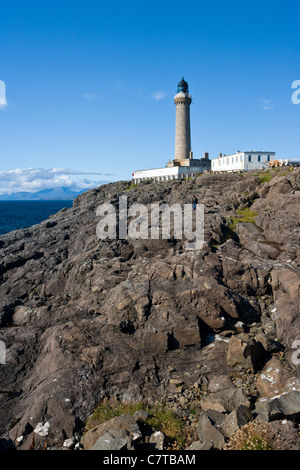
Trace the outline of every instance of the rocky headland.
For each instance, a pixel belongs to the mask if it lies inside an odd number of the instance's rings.
[[[0,236],[0,339],[6,345],[6,363],[0,366],[0,444],[1,448],[34,449],[90,449],[109,434],[113,448],[136,448],[149,445],[165,448],[164,435],[155,429],[146,435],[140,422],[147,420],[146,411],[112,418],[113,422],[97,424],[86,432],[86,421],[100,403],[112,405],[146,403],[149,407],[165,405],[185,421],[191,430],[186,448],[207,449],[224,447],[235,431],[249,422],[267,424],[279,440],[281,448],[300,449],[298,426],[300,422],[300,350],[300,313],[299,309],[300,265],[299,217],[300,211],[300,168],[226,175],[206,175],[188,180],[141,184],[135,187],[126,182],[108,184],[79,195],[71,209],[64,209],[39,225]],[[120,195],[127,195],[129,205],[137,202],[149,206],[153,203],[182,204],[190,203],[194,193],[205,207],[205,243],[201,251],[185,251],[183,240],[98,240],[96,234],[96,209],[100,204],[109,203],[117,207]]]

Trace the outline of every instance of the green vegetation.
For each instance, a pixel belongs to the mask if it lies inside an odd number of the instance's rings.
[[[227,217],[227,221],[228,225],[224,227],[223,232],[223,236],[221,242],[218,244],[214,244],[210,245],[213,251],[215,252],[219,246],[226,242],[227,240],[232,239],[238,242],[238,236],[236,230],[237,224],[242,222],[247,223],[255,223],[255,218],[257,214],[254,210],[253,212],[248,206],[243,208],[238,208],[236,211],[237,217]]]
[[[259,436],[254,436],[252,437],[247,439],[243,444],[241,448],[241,450],[271,450],[267,442],[263,437]]]
[[[164,406],[158,406],[157,408],[153,408],[149,410],[150,414],[147,424],[155,430],[163,432],[167,437],[171,443],[176,441],[178,445],[184,446],[184,438],[183,434],[184,428],[184,423],[181,419],[177,417],[173,411]]]
[[[269,182],[275,175],[274,175],[269,172],[261,174],[259,174],[259,178],[261,183]]]
[[[165,435],[169,444],[174,444],[179,448],[184,448],[186,435],[185,430],[185,422],[177,416],[171,409],[163,405],[149,406],[143,402],[140,402],[135,404],[123,404],[111,405],[108,403],[103,403],[99,405],[88,419],[86,423],[86,430],[89,430],[96,426],[117,416],[121,416],[123,414],[133,414],[137,411],[146,411],[149,415],[148,419],[144,422],[144,425],[148,425],[154,430],[163,432]]]
[[[136,184],[131,183],[126,189],[126,191],[129,191],[133,189],[137,188],[138,185]]]
[[[268,170],[265,170],[257,174],[259,177],[261,183],[269,182],[273,177],[278,176],[286,176],[289,172],[290,170],[285,167],[286,168],[280,167],[278,168],[272,168]]]
[[[228,443],[225,445],[224,450],[276,450],[278,447],[278,441],[275,441],[273,434],[271,430],[267,424],[263,424],[251,422],[241,428],[232,435]]]
[[[137,411],[146,410],[146,407],[144,403],[130,404],[120,404],[113,406],[108,403],[102,403],[95,409],[93,413],[88,419],[86,423],[86,429],[88,430],[113,418],[117,416],[121,416],[123,414],[133,414]]]
[[[231,222],[228,226],[228,227],[231,232],[235,232],[237,224],[242,222],[247,223],[255,223],[255,218],[258,214],[254,211],[250,211],[252,210],[248,207],[244,207],[246,208],[240,208],[236,210],[237,217],[231,217]]]

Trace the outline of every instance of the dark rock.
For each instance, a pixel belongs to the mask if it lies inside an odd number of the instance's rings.
[[[231,412],[240,405],[250,406],[250,403],[248,398],[242,389],[238,388],[228,388],[214,393],[209,394],[206,398],[201,399],[200,403],[203,410],[213,410],[221,412]]]
[[[157,450],[159,451],[164,450],[165,436],[161,431],[156,431],[150,436],[149,443],[152,444],[153,444],[153,450]]]
[[[1,440],[0,438],[0,450],[3,451],[10,451],[17,450],[14,444],[10,439],[6,439],[2,438]]]
[[[115,429],[111,429],[104,434],[104,435],[97,439],[96,443],[94,445],[90,450],[107,451],[111,451],[128,450],[128,438],[127,434],[125,430]]]
[[[272,397],[271,399],[262,398],[256,403],[255,412],[257,416],[260,421],[272,421],[281,419],[285,419],[290,420],[299,424],[300,422],[300,391],[291,391],[289,392],[285,392],[280,395]]]
[[[212,450],[213,448],[213,444],[210,442],[206,442],[202,443],[201,441],[195,441],[185,450],[189,451],[193,451]]]
[[[225,436],[229,438],[233,433],[253,419],[252,414],[248,407],[243,405],[239,405],[236,409],[231,412],[223,421],[221,429]]]
[[[232,388],[226,379],[222,379],[223,391],[211,377],[229,376],[235,367],[252,370],[263,365],[269,354],[281,352],[297,379],[299,366],[294,361],[294,341],[300,338],[299,311],[299,270],[300,256],[299,233],[299,169],[288,172],[286,176],[261,184],[259,176],[251,172],[241,175],[206,175],[187,181],[171,181],[164,184],[142,184],[128,191],[128,182],[119,182],[102,186],[82,194],[74,201],[73,208],[60,212],[41,224],[1,236],[0,293],[0,339],[6,345],[6,364],[1,366],[0,386],[1,394],[0,410],[1,438],[10,438],[19,449],[30,448],[34,436],[36,448],[43,448],[46,439],[48,448],[61,448],[64,442],[83,430],[85,421],[100,401],[114,397],[121,402],[171,402],[175,408],[181,406],[183,417],[187,408],[197,406],[200,400],[223,413],[232,411],[240,404],[246,404],[250,402],[240,389],[229,392]],[[128,195],[128,204],[163,202],[169,204],[189,202],[194,192],[205,207],[205,245],[199,253],[185,251],[184,240],[176,240],[171,233],[170,240],[97,240],[97,207],[105,202],[112,202],[118,210],[118,195]],[[256,212],[255,224],[245,224],[242,219],[235,234],[229,229],[230,219],[236,216],[236,208],[246,206]],[[246,331],[249,337],[242,337],[239,360],[227,363],[228,349],[232,354],[233,337],[220,332]],[[49,425],[47,437],[34,432],[38,425],[47,421]],[[263,345],[262,356],[258,358],[256,344]],[[252,340],[263,333],[267,341]],[[277,339],[281,339],[282,349],[273,346]],[[243,321],[242,330],[234,327]],[[208,386],[209,396],[203,398]]]
[[[300,450],[300,438],[298,430],[298,426],[290,421],[286,420],[282,420],[278,421],[274,421],[269,424],[270,432],[273,444],[276,450]]]
[[[262,351],[261,345],[254,340],[244,335],[238,336],[232,336],[230,339],[227,357],[227,364],[234,367],[239,366],[245,369],[251,369],[256,370]]]
[[[221,391],[228,388],[234,388],[234,386],[231,381],[229,377],[226,375],[217,375],[219,376],[214,376],[209,379],[209,382],[208,391],[212,393],[216,392]]]
[[[206,412],[202,412],[199,419],[197,426],[197,433],[199,440],[203,443],[209,442],[213,444],[215,448],[220,448],[225,442],[224,435],[217,429],[216,429],[207,415]]]
[[[150,415],[149,414],[149,413],[143,410],[139,410],[139,411],[134,412],[133,416],[136,421],[143,421],[141,422],[147,421]]]
[[[291,348],[295,339],[300,338],[299,298],[300,286],[300,274],[299,269],[279,269],[272,271],[272,286],[274,295],[275,305],[272,317],[274,320],[276,325],[278,337],[282,338],[287,348]],[[296,365],[291,356],[287,356],[289,362],[292,367],[295,367]]]
[[[284,367],[282,363],[278,358],[274,357],[269,361],[267,363],[258,377],[256,385],[259,393],[261,397],[266,397],[270,398],[283,392],[286,385],[287,380],[292,377],[292,373]]]
[[[210,419],[211,423],[217,428],[219,429],[222,425],[226,417],[227,416],[223,413],[213,410],[206,410],[205,412],[206,416]]]
[[[114,439],[112,439],[112,445],[115,445],[115,439],[121,436],[122,443],[126,434],[122,433],[118,435],[111,430],[126,431],[133,441],[140,439],[142,435],[139,427],[135,419],[129,414],[123,414],[125,415],[118,416],[95,427],[86,432],[82,440],[82,444],[85,450],[91,450],[99,439],[103,437],[108,432]],[[105,445],[103,439],[101,441],[101,445]]]

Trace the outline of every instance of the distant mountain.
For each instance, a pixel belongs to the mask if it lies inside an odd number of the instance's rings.
[[[69,188],[63,187],[57,187],[59,188],[54,188],[41,190],[36,192],[29,192],[23,191],[10,194],[4,194],[0,195],[0,200],[26,200],[30,201],[47,200],[68,200],[76,198],[76,197],[91,188],[84,189],[78,192],[70,190]]]

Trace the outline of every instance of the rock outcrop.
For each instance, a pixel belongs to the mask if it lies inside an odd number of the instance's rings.
[[[298,421],[300,410],[299,361],[295,360],[295,341],[300,339],[299,293],[300,289],[299,193],[300,170],[276,174],[269,182],[261,182],[260,173],[229,175],[206,175],[186,181],[142,184],[135,188],[124,182],[105,185],[79,196],[71,209],[64,209],[41,224],[0,236],[0,339],[6,345],[6,363],[0,366],[0,438],[21,449],[38,448],[62,448],[69,439],[79,441],[86,420],[100,400],[116,398],[121,402],[167,403],[174,409],[186,414],[191,406],[202,412],[199,433],[208,428],[213,437],[205,447],[224,440],[233,429],[250,419],[245,407],[267,420],[286,418]],[[205,208],[205,244],[201,251],[186,251],[183,242],[171,236],[169,240],[98,240],[96,234],[96,208],[103,203],[118,205],[120,195],[127,195],[128,205],[139,202],[148,206],[153,203],[180,204],[190,203],[194,193]],[[207,410],[223,413],[226,419],[223,430],[214,426]],[[272,394],[282,393],[282,374],[295,384],[288,394],[274,400]],[[126,445],[129,430],[109,435],[115,446]],[[252,210],[253,223],[246,222],[237,208]],[[268,363],[274,356],[281,366],[279,375],[272,361],[272,372]],[[277,411],[283,402],[287,413]],[[227,385],[218,389],[219,378]]]

